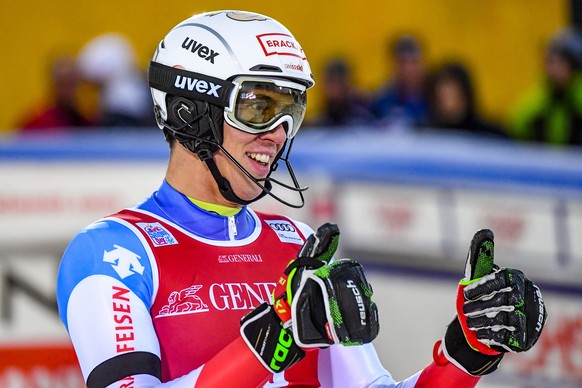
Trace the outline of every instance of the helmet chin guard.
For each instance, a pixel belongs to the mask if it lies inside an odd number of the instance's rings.
[[[308,187],[300,187],[289,161],[294,136],[302,121],[306,89],[312,87],[314,83],[309,64],[301,47],[288,29],[275,20],[263,15],[241,11],[217,11],[193,16],[174,27],[159,44],[148,70],[148,80],[151,88],[157,123],[169,139],[175,139],[206,163],[223,196],[229,201],[244,205],[251,203],[267,195],[288,206],[298,208],[304,205],[303,193]],[[223,125],[228,112],[229,125],[246,132],[273,130],[281,122],[292,128],[287,128],[287,140],[272,164],[268,177],[261,179],[254,178],[223,146]],[[237,92],[242,86],[236,82],[241,79],[274,84],[268,90],[281,100],[280,115],[261,127],[256,124],[236,123],[245,118],[232,115]],[[243,200],[234,191],[227,179],[222,176],[214,159],[214,153],[221,150],[227,158],[255,184],[261,189],[261,194],[250,200]],[[272,192],[273,183],[299,194],[299,203],[291,203]],[[293,184],[287,184],[270,177],[278,166],[279,160],[283,160]],[[253,115],[253,120],[261,116]]]

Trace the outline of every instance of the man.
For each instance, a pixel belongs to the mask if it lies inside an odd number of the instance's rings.
[[[402,127],[413,128],[421,124],[426,118],[428,107],[424,92],[424,86],[426,74],[424,57],[421,47],[416,38],[410,35],[402,35],[388,45],[388,56],[392,65],[394,76],[378,89],[371,108],[381,125],[389,127]]]
[[[331,260],[340,236],[336,225],[324,224],[314,233],[307,226],[283,216],[255,212],[246,206],[267,194],[294,207],[302,205],[284,200],[270,190],[275,183],[302,195],[287,159],[290,145],[302,121],[306,104],[305,91],[313,85],[309,65],[299,43],[284,26],[266,16],[238,11],[221,11],[193,16],[172,29],[158,47],[148,73],[158,122],[170,144],[171,154],[166,177],[160,188],[141,204],[95,222],[76,236],[65,252],[59,273],[57,290],[60,315],[69,332],[88,387],[275,387],[280,386],[377,387],[397,384],[380,363],[371,342],[378,334],[378,315],[371,288],[360,265],[355,260]],[[514,292],[491,266],[483,270],[483,257],[479,256],[480,277],[493,271],[489,278],[466,287],[479,296],[484,287],[505,292],[495,302],[483,302],[467,315],[477,318],[454,318],[435,363],[405,381],[400,386],[421,386],[429,384],[474,385],[481,375],[494,370],[505,351],[507,329],[494,336],[487,327],[471,345],[484,350],[471,350],[462,330],[491,322],[481,312],[501,311],[510,296],[522,297],[524,286]],[[535,342],[537,335],[525,332],[523,322],[505,322],[513,314],[499,313],[497,325],[524,335],[514,343]],[[282,184],[270,177],[278,160],[285,160],[294,185]]]
[[[65,129],[80,129],[93,125],[92,121],[83,114],[78,102],[79,78],[77,61],[74,57],[67,55],[56,57],[51,63],[50,70],[50,93],[43,105],[33,111],[27,111],[21,121],[17,125],[22,133],[45,131],[61,131]]]
[[[348,61],[343,58],[339,57],[331,59],[326,63],[323,74],[323,102],[321,112],[307,123],[308,125],[328,128],[348,126],[363,126],[370,125],[375,120],[370,110],[370,97],[362,90],[357,86],[353,78],[353,71]]]
[[[139,67],[135,51],[131,41],[122,34],[110,32],[96,36],[86,43],[81,49],[78,55],[79,71],[84,82],[96,91],[98,102],[96,120],[96,125],[104,127],[132,128],[145,127],[152,127],[155,123],[151,108],[151,99],[149,89],[142,71]]]
[[[544,79],[533,87],[520,98],[514,109],[510,128],[514,137],[523,140],[560,145],[582,145],[582,34],[578,29],[567,28],[560,31],[551,39],[546,50],[544,60]]]

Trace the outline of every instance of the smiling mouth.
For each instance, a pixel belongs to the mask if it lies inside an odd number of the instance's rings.
[[[246,155],[252,159],[264,166],[268,165],[271,159],[271,157],[270,156],[266,154],[256,153],[247,153]]]

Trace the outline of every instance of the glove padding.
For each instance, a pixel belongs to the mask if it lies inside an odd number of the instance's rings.
[[[303,270],[298,278],[293,279],[300,281],[295,291],[291,308],[293,334],[299,346],[306,348],[313,347],[324,347],[337,343],[348,346],[371,342],[378,335],[379,327],[377,305],[371,300],[372,289],[365,277],[363,267],[356,261],[349,259],[343,259],[314,270]]]
[[[344,259],[329,264],[338,244],[339,238],[339,230],[336,224],[326,223],[307,239],[296,259],[291,262],[285,271],[285,275],[280,280],[274,292],[275,310],[286,327],[292,327],[294,340],[302,348],[325,347],[335,343],[346,345],[357,345],[370,342],[378,335],[379,329],[377,306],[371,299],[372,289],[365,277],[362,266],[354,260]]]
[[[474,332],[478,341],[500,352],[521,352],[530,349],[538,340],[547,317],[547,315],[540,289],[534,284],[519,270],[509,268],[497,269],[493,273],[465,286],[463,290],[465,301],[460,316],[466,320],[466,327]]]
[[[273,373],[281,372],[298,362],[305,356],[305,352],[297,346],[288,330],[284,329],[281,321],[277,315],[273,311],[272,306],[266,303],[262,303],[248,314],[242,318],[240,331],[243,338],[249,347],[265,367]]]
[[[283,371],[303,358],[306,353],[293,341],[291,325],[290,296],[287,303],[287,274],[299,267],[317,268],[322,266],[330,260],[337,247],[339,231],[336,225],[327,224],[318,230],[319,234],[310,236],[295,259],[291,262],[294,266],[289,265],[284,276],[278,282],[274,295],[281,294],[279,298],[274,297],[274,305],[263,303],[242,318],[240,331],[241,335],[246,343],[265,368],[274,373]],[[288,295],[292,295],[291,290]]]
[[[457,295],[457,318],[449,325],[444,341],[447,355],[470,374],[479,375],[490,373],[496,369],[505,352],[521,352],[529,349],[537,342],[547,318],[547,314],[540,290],[519,270],[508,268],[501,269],[494,264],[494,236],[492,230],[482,229],[475,234],[470,246],[465,271],[465,277],[459,284]],[[459,340],[462,335],[465,341]]]

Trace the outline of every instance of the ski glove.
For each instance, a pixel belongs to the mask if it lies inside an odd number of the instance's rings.
[[[500,268],[494,264],[494,236],[492,230],[484,229],[476,233],[471,242],[465,269],[465,277],[459,283],[456,302],[457,316],[449,326],[444,339],[446,352],[456,363],[469,373],[475,375],[482,375],[490,373],[496,369],[504,353],[526,351],[534,345],[540,336],[547,317],[547,312],[539,288],[520,271],[512,268]]]
[[[298,362],[305,356],[305,352],[295,344],[291,335],[290,330],[285,329],[280,319],[273,311],[273,306],[267,303],[263,303],[242,318],[240,331],[243,338],[251,350],[263,365],[266,368],[273,373],[281,372]]]
[[[261,362],[267,369],[274,373],[285,370],[303,358],[306,353],[293,341],[291,323],[291,298],[286,299],[287,293],[286,286],[291,265],[289,265],[284,274],[279,280],[273,294],[280,297],[274,297],[274,305],[263,303],[248,314],[242,318],[240,332],[246,343]],[[315,238],[312,234],[305,242],[297,256],[291,263],[301,263],[303,267],[320,267],[329,262],[337,248],[339,237],[339,231],[336,225],[327,227],[323,226],[318,229],[318,242],[314,243]]]
[[[274,305],[263,303],[241,319],[241,335],[249,347],[265,367],[274,373],[283,371],[302,359],[305,355],[303,348],[327,347],[332,344],[355,345],[370,342],[377,336],[379,328],[377,307],[371,299],[372,289],[365,277],[362,266],[354,260],[344,259],[330,263],[339,243],[339,230],[336,224],[327,223],[318,228],[316,233],[309,236],[294,260],[292,260],[279,280],[273,293]]]
[[[326,347],[336,343],[344,345],[358,345],[370,342],[378,335],[379,327],[377,306],[371,299],[373,291],[365,276],[363,268],[356,260],[344,259],[330,262],[337,248],[340,234],[336,224],[326,223],[318,228],[315,234],[309,236],[295,259],[289,264],[274,291],[274,308],[286,328],[291,328],[295,342],[302,348]]]

